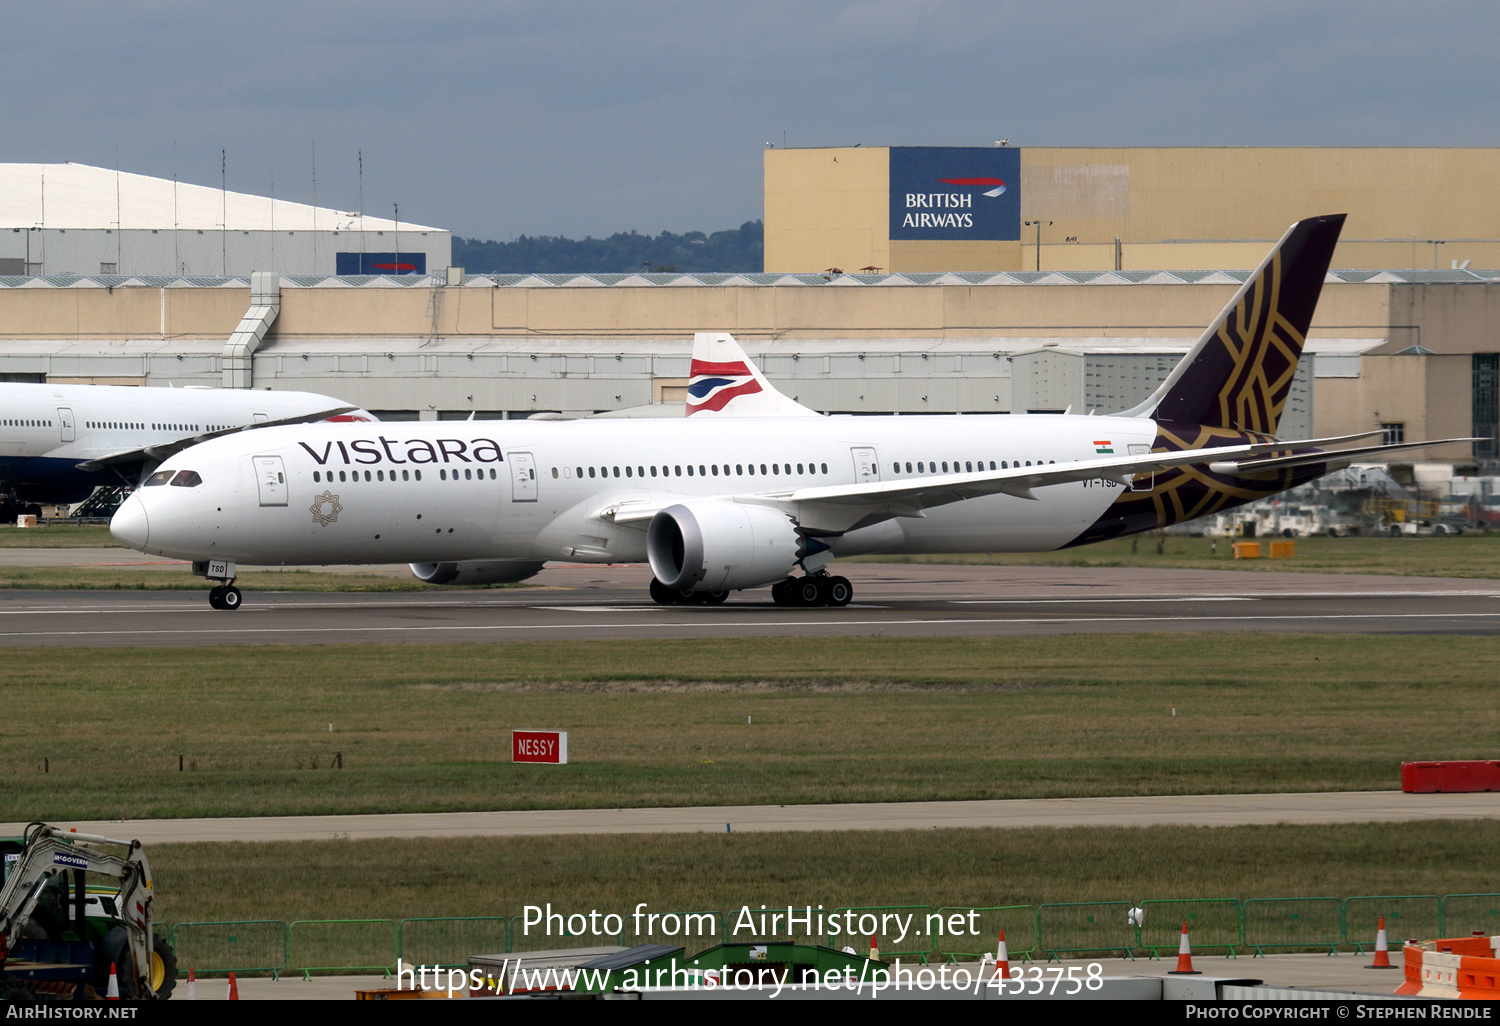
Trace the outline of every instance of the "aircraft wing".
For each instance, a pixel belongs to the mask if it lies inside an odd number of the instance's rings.
[[[341,406],[324,410],[193,435],[161,443],[113,453],[76,464],[78,469],[91,471],[136,464],[155,466],[180,451],[207,440],[254,429],[316,422],[358,410],[357,406]]]
[[[1272,442],[1092,459],[953,474],[925,475],[897,480],[732,494],[714,497],[720,500],[777,506],[793,515],[804,528],[817,533],[839,533],[895,517],[922,517],[925,509],[986,495],[1003,494],[1036,501],[1035,488],[1100,479],[1126,486],[1138,475],[1180,467],[1220,463],[1234,466],[1273,453],[1366,438],[1377,432],[1331,438]],[[681,500],[628,500],[606,506],[599,515],[616,523],[643,525],[662,509]],[[1325,462],[1337,455],[1324,452],[1308,462]]]

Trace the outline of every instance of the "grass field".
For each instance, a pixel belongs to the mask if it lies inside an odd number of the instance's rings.
[[[1489,638],[1231,634],[992,639],[844,639],[704,640],[689,646],[620,642],[413,646],[285,646],[143,650],[32,650],[9,661],[1,684],[8,724],[0,759],[0,820],[953,799],[1086,795],[1378,789],[1397,787],[1402,759],[1493,757],[1500,731],[1500,709],[1493,700],[1500,648]],[[572,764],[561,768],[511,764],[508,732],[529,726],[568,729]],[[344,769],[328,768],[333,751],[343,752]]]
[[[108,547],[117,545],[106,525],[78,525],[68,524],[48,525],[35,528],[18,528],[11,524],[0,526],[0,548],[61,548]]]
[[[1488,578],[1500,577],[1500,532],[1457,536],[1321,538],[1294,538],[1295,556],[1290,559],[1264,559],[1269,539],[1261,539],[1263,559],[1234,560],[1230,542],[1208,538],[1166,536],[1161,554],[1157,553],[1158,536],[1148,534],[1049,553],[981,553],[924,556],[858,557],[855,562],[889,562],[1101,567],[1134,567],[1224,569],[1258,572],[1299,572],[1385,574],[1412,576]]]
[[[847,562],[889,562],[1055,566],[1227,569],[1255,572],[1316,572],[1476,578],[1500,578],[1500,532],[1457,536],[1333,538],[1295,539],[1296,555],[1291,559],[1234,560],[1229,543],[1220,539],[1215,552],[1213,539],[1178,536],[1164,538],[1162,554],[1157,554],[1157,536],[1147,535],[1048,553],[978,553],[918,556],[860,557]],[[8,567],[0,560],[0,589],[86,589],[197,590],[205,585],[180,566],[138,567]],[[427,589],[406,572],[329,573],[315,568],[249,570],[240,576],[241,586],[261,590],[359,591],[405,591]],[[0,526],[0,548],[71,548],[113,546],[107,528],[96,526],[59,526],[33,529]],[[142,558],[126,549],[118,549],[122,559]]]
[[[365,918],[520,915],[523,905],[552,903],[556,910],[626,912],[643,900],[659,911],[775,906],[955,905],[975,907],[1083,901],[1471,893],[1494,892],[1493,853],[1500,842],[1500,821],[1439,821],[1392,824],[1336,824],[1324,826],[1000,829],[762,834],[623,835],[167,845],[151,848],[158,922],[250,919]]]

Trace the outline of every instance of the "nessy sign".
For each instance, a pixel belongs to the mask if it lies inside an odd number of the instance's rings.
[[[513,763],[541,763],[562,765],[567,763],[567,733],[563,731],[517,730],[513,733]]]
[[[1012,148],[942,147],[891,147],[889,153],[889,239],[896,240],[1016,240],[1020,239],[1020,150]]]

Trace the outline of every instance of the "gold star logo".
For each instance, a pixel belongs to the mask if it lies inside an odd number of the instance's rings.
[[[326,490],[320,495],[316,496],[310,510],[316,523],[322,526],[326,526],[337,521],[338,515],[343,508],[339,501],[339,497]]]

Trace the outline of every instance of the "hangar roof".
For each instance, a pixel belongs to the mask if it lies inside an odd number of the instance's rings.
[[[388,219],[297,203],[69,162],[52,164],[0,163],[0,228],[160,230],[219,230],[224,226],[233,231],[396,231],[398,224]],[[446,231],[419,224],[399,222],[400,231]]]
[[[958,272],[828,276],[812,273],[693,273],[569,274],[466,274],[462,287],[573,288],[803,286],[807,287],[1073,285],[1169,284],[1182,285],[1243,284],[1254,272],[1247,270],[1161,271]],[[33,287],[47,288],[196,287],[248,288],[246,276],[90,276],[0,277],[0,288]],[[1377,284],[1500,284],[1500,270],[1345,269],[1328,271],[1326,283]],[[444,280],[443,275],[354,276],[282,275],[281,288],[355,288],[366,287],[427,288]],[[376,218],[366,218],[367,230],[378,230]],[[402,230],[422,230],[402,221]]]

